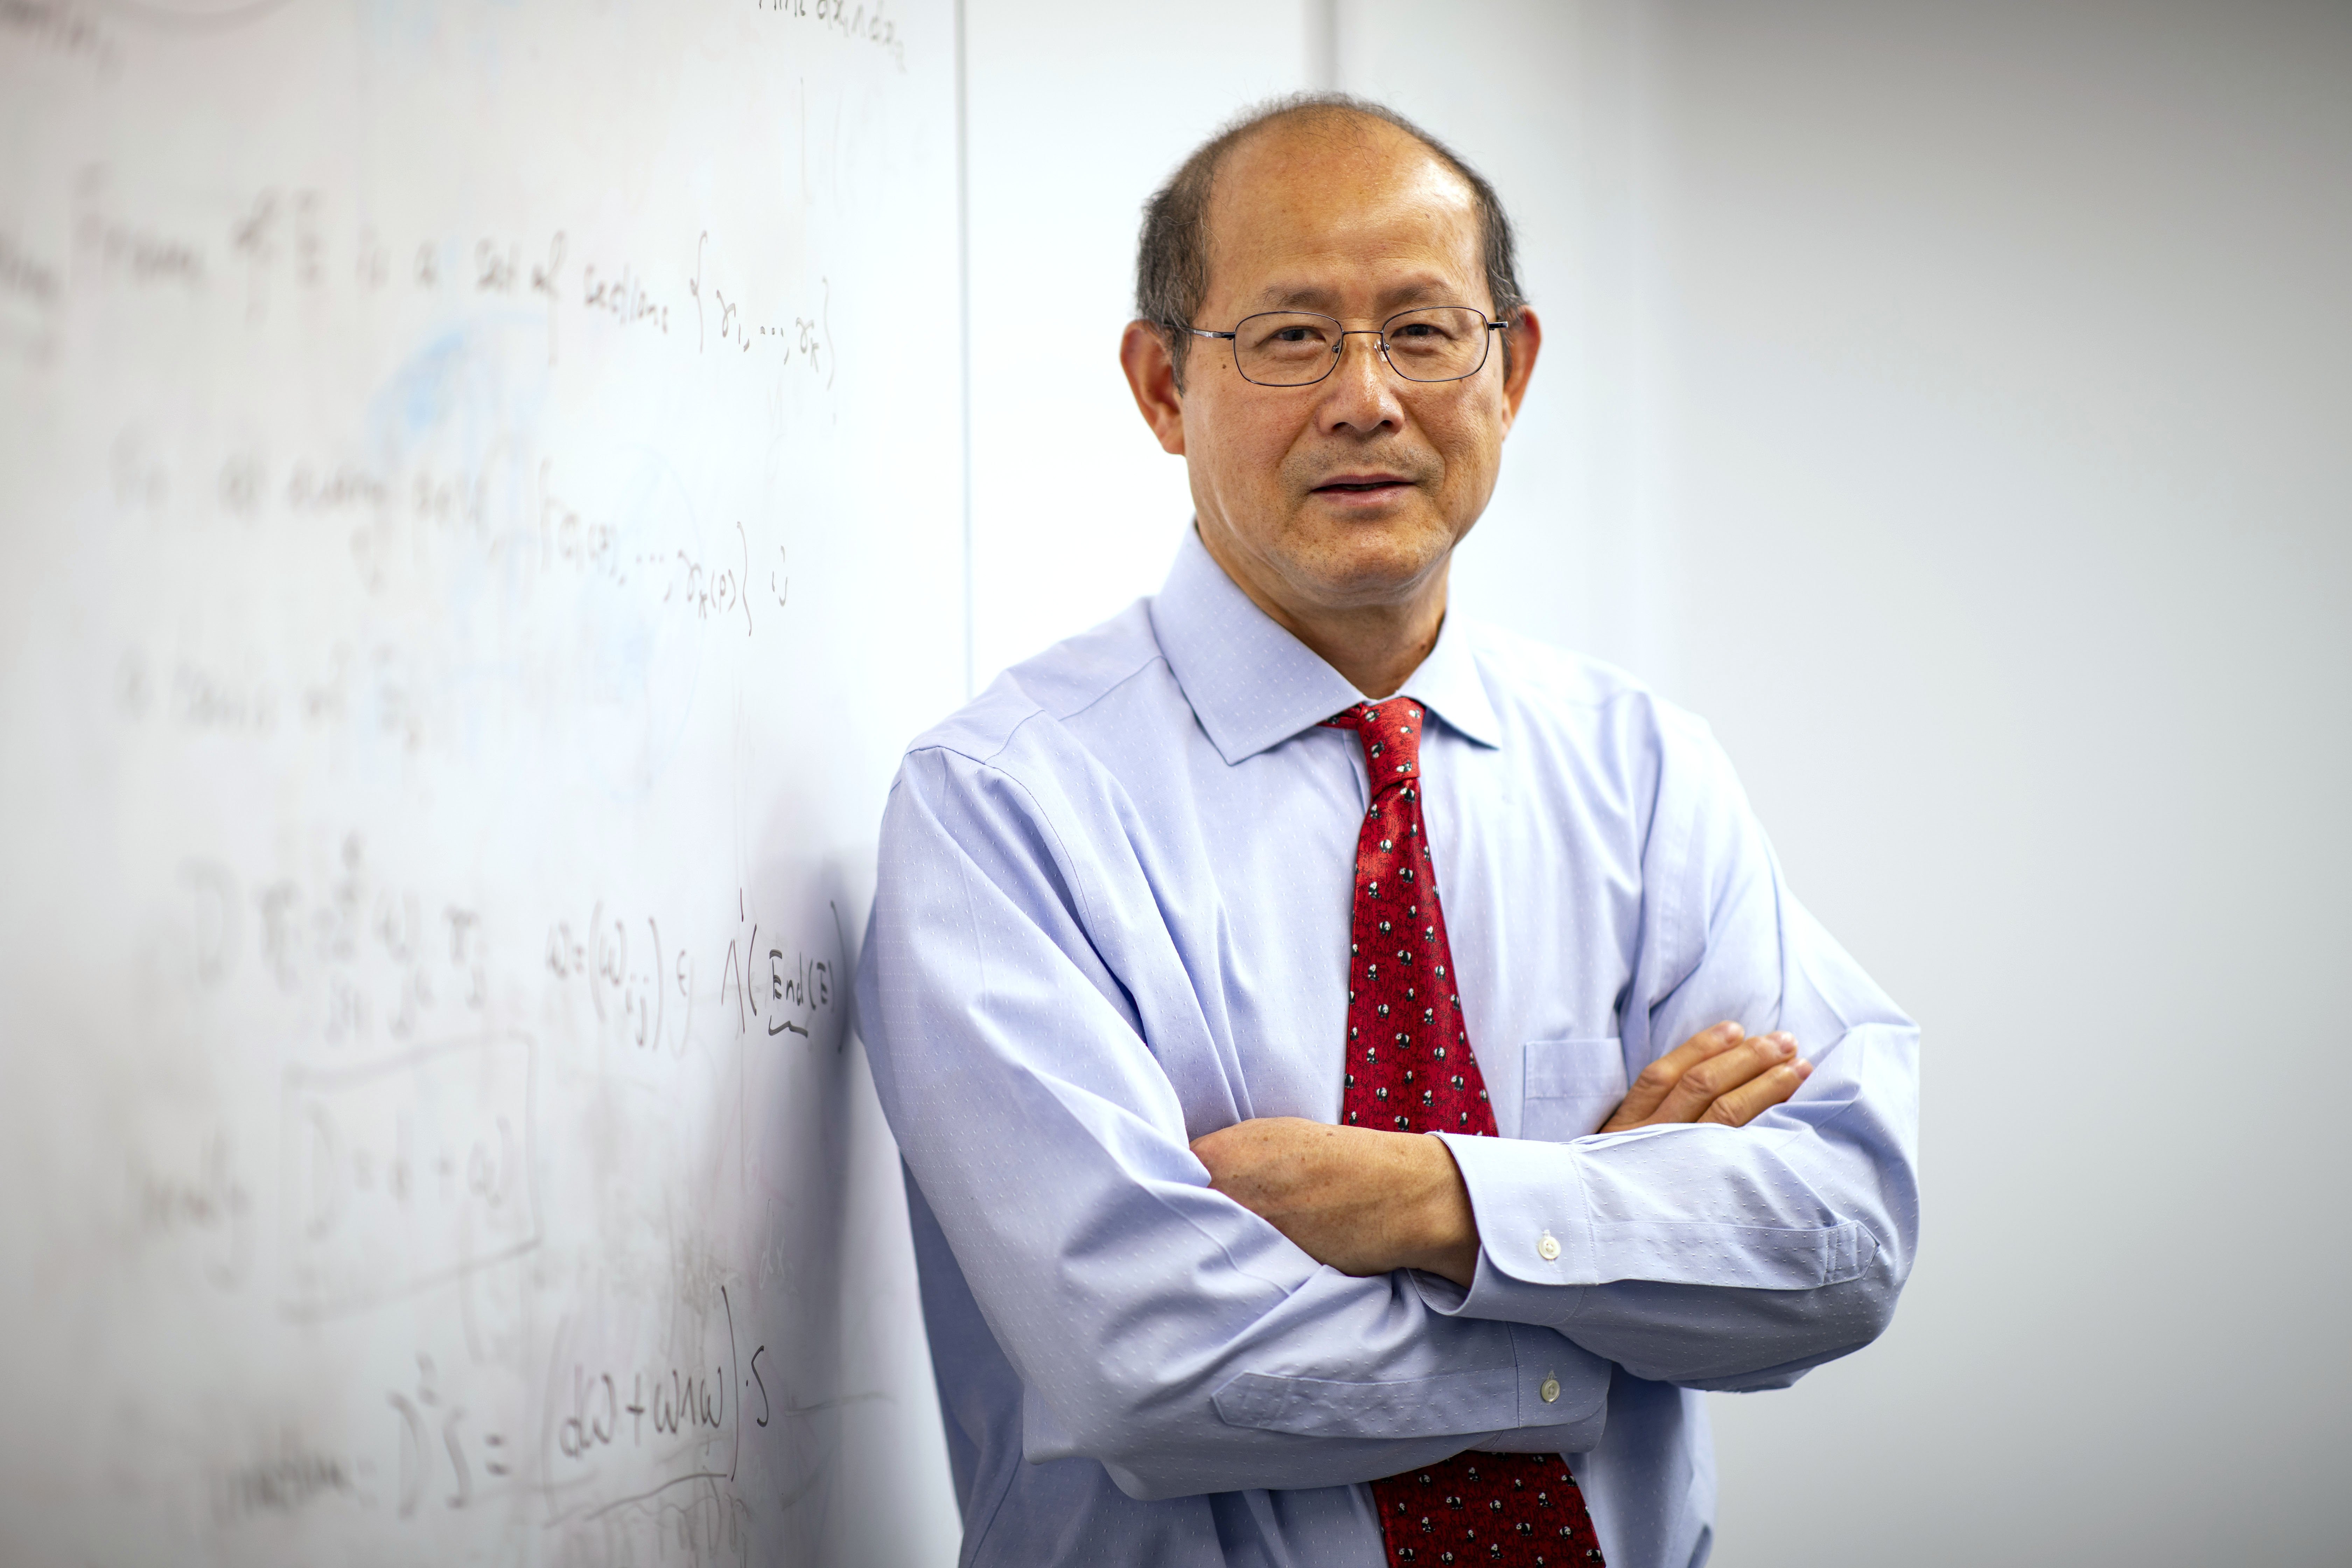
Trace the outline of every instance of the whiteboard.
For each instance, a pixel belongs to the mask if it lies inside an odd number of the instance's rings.
[[[0,1559],[11,1563],[906,1563],[953,1550],[954,1528],[892,1152],[846,1016],[882,799],[903,741],[962,696],[964,633],[956,357],[955,16],[923,0],[551,4],[121,0],[0,6],[0,1373],[22,1417],[0,1423]]]

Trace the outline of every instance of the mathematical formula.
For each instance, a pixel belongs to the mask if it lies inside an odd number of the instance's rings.
[[[529,1037],[504,1035],[432,1047],[362,1068],[332,1069],[299,1066],[287,1068],[281,1126],[282,1253],[288,1315],[304,1319],[370,1306],[527,1252],[541,1239],[534,1153],[536,1048]]]
[[[194,304],[217,297],[236,307],[248,328],[263,326],[288,302],[339,300],[362,306],[399,300],[470,300],[486,306],[528,305],[542,317],[547,364],[561,364],[577,331],[662,341],[686,355],[758,354],[831,388],[838,374],[829,278],[822,274],[784,300],[758,299],[751,278],[773,289],[773,269],[740,261],[730,264],[708,228],[677,237],[659,260],[595,252],[561,226],[528,240],[510,235],[427,236],[396,242],[367,221],[337,220],[328,192],[271,185],[245,196],[212,230],[129,210],[108,165],[85,169],[75,187],[64,257],[46,255],[27,235],[0,228],[0,286],[42,314],[64,310],[84,299],[95,309],[118,293],[177,298]]]

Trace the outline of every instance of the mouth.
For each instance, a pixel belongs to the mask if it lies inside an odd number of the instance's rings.
[[[1386,472],[1342,474],[1316,486],[1309,493],[1345,502],[1390,499],[1412,489],[1412,481],[1401,475]]]

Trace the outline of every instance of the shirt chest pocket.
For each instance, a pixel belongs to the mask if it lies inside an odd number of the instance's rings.
[[[1564,1142],[1593,1132],[1625,1097],[1627,1079],[1621,1040],[1617,1037],[1531,1041],[1523,1047],[1524,1082],[1520,1138]]]

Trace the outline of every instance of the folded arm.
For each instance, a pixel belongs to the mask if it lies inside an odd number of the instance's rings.
[[[1246,1120],[1194,1139],[1191,1147],[1210,1173],[1211,1185],[1265,1218],[1311,1257],[1349,1275],[1371,1276],[1405,1268],[1421,1269],[1468,1289],[1474,1282],[1481,1246],[1475,1205],[1448,1145],[1432,1136],[1278,1117]],[[1787,1035],[1748,1037],[1735,1021],[1706,1029],[1643,1070],[1602,1131],[1681,1123],[1740,1126],[1789,1098],[1811,1072]]]
[[[1636,968],[1621,1012],[1628,1063],[1642,1063],[1713,1018],[1794,1036],[1813,1068],[1794,1094],[1742,1126],[1696,1123],[1601,1131],[1567,1143],[1449,1138],[1479,1222],[1484,1245],[1470,1290],[1431,1281],[1434,1304],[1465,1316],[1548,1325],[1642,1377],[1710,1389],[1774,1387],[1874,1340],[1888,1323],[1916,1246],[1916,1029],[1793,898],[1727,762],[1702,726],[1665,732],[1657,803],[1644,858],[1644,905]]]
[[[1441,1314],[1546,1326],[1643,1378],[1724,1390],[1775,1387],[1876,1337],[1890,1318],[1916,1243],[1916,1031],[1786,891],[1766,842],[1713,742],[1701,734],[1672,737],[1646,875],[1642,954],[1623,1013],[1628,1058],[1653,1058],[1600,1133],[1570,1142],[1360,1131],[1344,1142],[1308,1123],[1244,1122],[1197,1142],[1216,1180],[1324,1261],[1356,1273],[1418,1268],[1423,1293]],[[1661,1056],[1649,1042],[1684,1041]]]
[[[1134,1497],[1327,1485],[1374,1479],[1475,1446],[1557,1452],[1588,1447],[1599,1436],[1609,1367],[1543,1325],[1441,1315],[1403,1274],[1360,1279],[1321,1266],[1255,1214],[1217,1190],[1189,1147],[1182,1108],[1144,1039],[1137,1005],[1089,940],[1085,872],[1063,852],[1051,811],[1006,774],[949,752],[922,752],[908,758],[884,820],[880,883],[860,976],[859,1016],[881,1100],[905,1159],[991,1331],[1033,1397],[1023,1417],[1027,1458],[1093,1457]]]

